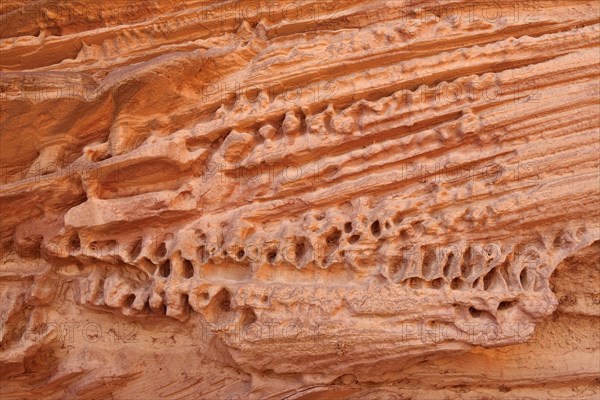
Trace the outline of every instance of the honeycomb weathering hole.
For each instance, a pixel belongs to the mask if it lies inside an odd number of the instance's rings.
[[[120,2],[95,2],[94,22],[78,14],[74,20],[47,8],[50,2],[65,12],[79,7],[68,0],[28,2],[42,12],[22,18],[21,0],[1,8],[2,96],[0,314],[1,392],[13,397],[156,398],[361,399],[482,397],[547,399],[591,396],[600,391],[594,384],[600,370],[593,355],[600,351],[593,323],[598,314],[598,251],[588,252],[598,237],[598,106],[599,0],[519,2],[490,10],[490,2],[451,1],[458,20],[427,1],[337,1],[333,16],[326,2],[143,1],[130,19],[109,15]],[[24,328],[40,326],[44,320],[53,331],[53,323],[83,322],[62,346],[50,336],[32,338]],[[139,323],[138,341],[126,341],[122,327]],[[97,344],[83,339],[97,327],[102,331]],[[465,361],[485,361],[483,374]],[[208,31],[197,17],[208,16]]]
[[[512,308],[515,304],[515,302],[513,301],[501,301],[498,306],[498,310],[504,310],[510,308]]]
[[[245,251],[241,249],[239,250],[238,251],[236,255],[238,260],[242,260],[243,259],[245,255]]]
[[[253,323],[257,321],[257,317],[253,309],[249,307],[247,307],[242,310],[242,314],[241,318],[240,323],[244,327]]]
[[[194,275],[194,267],[191,261],[186,259],[183,259],[183,273],[185,278],[189,279],[193,277]]]
[[[189,312],[190,306],[189,299],[189,295],[187,294],[182,294],[181,299],[181,307],[183,312],[185,313]]]
[[[227,289],[223,288],[213,297],[213,302],[214,300],[217,304],[220,311],[227,312],[231,311],[231,295]]]
[[[352,222],[346,222],[344,225],[344,231],[345,233],[349,233],[352,232]]]
[[[171,264],[170,260],[167,260],[160,264],[159,269],[159,275],[164,278],[166,278],[170,276],[171,272]]]
[[[448,257],[443,269],[443,275],[447,278],[451,277],[450,276],[450,269],[452,265],[452,263],[454,259],[454,253],[450,253],[448,256]]]
[[[74,234],[69,243],[70,247],[70,250],[74,252],[79,251],[81,247],[81,244],[80,239],[78,234]]]
[[[529,270],[528,268],[524,268],[520,273],[520,282],[523,289],[530,288],[532,285],[532,280],[530,276]]]
[[[132,259],[136,259],[140,254],[142,249],[142,238],[139,238],[133,242],[130,248],[130,256]]]
[[[460,289],[461,287],[461,282],[460,278],[454,278],[451,282],[451,289],[456,290]]]
[[[303,240],[296,242],[294,252],[295,260],[296,262],[300,262],[302,260],[306,253],[307,249],[307,245],[304,240]]]
[[[469,309],[469,313],[470,313],[472,317],[477,318],[479,318],[481,316],[482,312],[474,307],[470,307]]]
[[[441,288],[444,283],[444,280],[441,278],[436,278],[438,279],[434,279],[431,283],[432,288],[436,289]]]
[[[326,242],[329,246],[336,247],[339,245],[339,241],[341,236],[341,231],[337,228],[333,230],[333,232],[328,235],[326,239]]]
[[[155,255],[158,258],[162,258],[166,255],[167,251],[165,242],[162,242],[156,250]]]
[[[472,272],[472,254],[471,247],[467,247],[464,252],[462,257],[461,264],[461,274],[463,278],[469,278]]]
[[[209,255],[208,250],[207,250],[205,245],[202,245],[198,247],[197,253],[197,257],[200,262],[204,263],[208,261],[209,257]]]
[[[371,225],[371,232],[373,236],[378,237],[381,235],[381,228],[379,220],[375,220]]]
[[[131,308],[136,298],[137,297],[133,294],[131,294],[127,296],[125,300],[125,304],[127,308]]]

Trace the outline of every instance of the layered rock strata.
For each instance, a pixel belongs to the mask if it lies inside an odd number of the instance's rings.
[[[598,329],[600,312],[599,269],[600,6],[596,1],[468,2],[314,1],[292,2],[161,2],[3,2],[0,34],[2,123],[0,212],[2,320],[0,360],[3,398],[204,398],[209,399],[444,398],[594,398],[600,394]]]

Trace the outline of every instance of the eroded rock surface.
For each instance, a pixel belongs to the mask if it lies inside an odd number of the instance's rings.
[[[600,4],[595,1],[467,2],[338,1],[266,2],[159,1],[151,2],[3,2],[0,33],[2,117],[1,148],[1,393],[3,398],[227,399],[596,398],[600,394],[599,149],[599,84]]]

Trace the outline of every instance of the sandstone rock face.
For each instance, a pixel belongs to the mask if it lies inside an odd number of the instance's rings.
[[[6,0],[2,3],[1,49],[1,302],[0,357],[2,398],[93,399],[499,399],[598,398],[600,378],[599,74],[600,3],[594,1],[465,2],[371,1],[244,1],[200,2],[189,0],[91,2]]]

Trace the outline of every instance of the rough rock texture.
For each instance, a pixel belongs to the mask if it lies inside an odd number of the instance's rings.
[[[594,1],[467,2],[371,1],[346,0],[289,2],[160,0],[156,1],[4,1],[0,26],[1,110],[1,267],[0,394],[2,398],[229,399],[549,399],[597,399],[600,394],[600,280],[599,85],[600,3]]]

